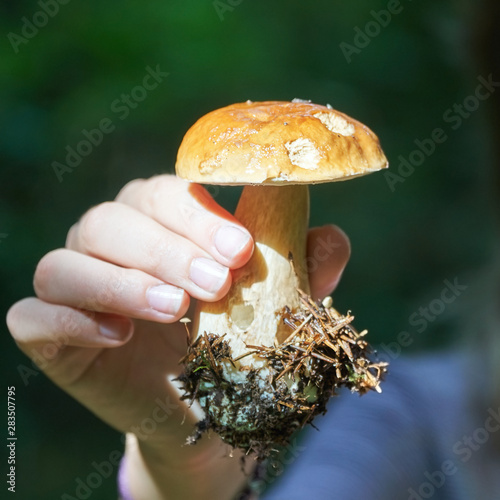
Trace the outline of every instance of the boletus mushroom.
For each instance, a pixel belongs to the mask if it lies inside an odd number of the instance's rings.
[[[206,430],[214,430],[230,445],[265,456],[274,445],[285,445],[294,431],[326,411],[326,403],[339,387],[345,386],[362,394],[371,389],[380,390],[379,383],[386,369],[385,364],[371,361],[368,357],[370,350],[364,336],[366,331],[359,333],[351,326],[352,316],[339,314],[333,307],[331,297],[310,298],[305,250],[309,215],[308,184],[346,180],[388,167],[376,135],[363,124],[330,107],[296,99],[291,102],[270,101],[237,103],[211,112],[199,119],[187,132],[178,151],[176,170],[178,177],[202,184],[245,185],[235,215],[253,236],[255,244],[253,256],[245,266],[233,272],[233,282],[229,292],[223,299],[213,303],[199,302],[191,330],[192,342],[184,359],[184,372],[181,376],[186,399],[200,402],[206,416],[190,441],[195,441]]]

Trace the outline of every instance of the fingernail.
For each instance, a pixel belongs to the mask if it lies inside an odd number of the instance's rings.
[[[251,239],[247,233],[234,226],[222,226],[217,231],[215,235],[214,242],[217,250],[220,254],[228,259],[232,259],[242,251],[249,243]]]
[[[227,279],[229,269],[210,259],[201,257],[192,260],[190,270],[190,279],[197,285],[208,292],[213,293],[220,289]]]
[[[113,317],[102,317],[99,323],[99,328],[101,335],[109,339],[114,340],[124,340],[130,335],[131,329],[131,321],[125,318]]]
[[[184,295],[184,291],[183,290],[173,286],[165,284],[166,285],[160,285],[149,288],[146,293],[146,297],[149,304],[152,308],[162,313],[176,316],[181,306]]]

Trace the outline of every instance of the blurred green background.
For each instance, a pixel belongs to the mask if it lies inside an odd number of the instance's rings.
[[[15,301],[32,293],[32,276],[38,260],[50,250],[64,245],[67,230],[89,206],[112,198],[128,180],[173,171],[178,146],[187,128],[204,113],[227,104],[248,100],[290,100],[297,97],[331,105],[369,125],[378,135],[396,175],[401,155],[406,159],[437,128],[442,128],[448,137],[392,190],[384,172],[349,182],[312,187],[312,224],[337,223],[350,235],[353,257],[333,298],[339,310],[353,310],[359,328],[369,328],[372,342],[383,345],[395,340],[400,331],[408,331],[414,340],[407,352],[441,347],[454,342],[463,298],[454,302],[421,334],[410,324],[409,317],[439,295],[445,279],[469,285],[493,256],[495,225],[493,214],[493,135],[487,117],[490,104],[487,99],[455,128],[445,118],[447,110],[475,93],[479,77],[491,73],[480,61],[475,41],[486,6],[481,2],[430,0],[365,0],[354,2],[319,0],[315,2],[245,0],[95,1],[56,3],[44,26],[29,28],[30,21],[44,24],[41,3],[20,0],[0,1],[0,25],[4,34],[0,46],[0,210],[1,314]],[[18,370],[31,366],[12,341],[4,323],[2,327],[2,381],[17,388],[17,498],[47,500],[76,497],[77,483],[94,471],[92,463],[107,460],[111,452],[122,448],[120,437],[50,383],[42,374],[33,374],[25,384]],[[64,161],[67,146],[74,147],[84,138],[81,131],[95,128],[108,117],[116,128],[76,167],[58,179],[51,164]],[[142,82],[149,65],[169,75],[124,117],[112,104]],[[93,500],[116,498],[114,473],[90,493]],[[233,209],[239,192],[238,188],[210,189],[220,204]],[[399,5],[389,20],[372,13]]]

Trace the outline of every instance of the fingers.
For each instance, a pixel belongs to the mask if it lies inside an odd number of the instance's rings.
[[[118,347],[129,340],[133,331],[133,323],[127,318],[105,314],[85,312],[61,305],[49,304],[35,298],[26,298],[11,307],[7,315],[7,325],[13,337],[24,352],[33,357],[32,349],[42,350],[49,344],[51,345],[44,354],[45,358],[55,358],[55,351],[59,351],[69,346],[88,347]]]
[[[307,243],[307,265],[312,297],[321,299],[330,294],[336,287],[341,277],[343,271],[350,257],[350,243],[348,238],[345,234],[339,227],[332,225],[327,225],[318,228],[314,228],[309,231]]]
[[[71,249],[126,268],[139,270],[161,281],[184,289],[193,297],[207,301],[218,300],[228,292],[231,282],[229,268],[215,261],[206,251],[187,239],[167,229],[156,221],[133,208],[123,204],[110,202],[98,205],[87,212],[68,236],[67,244]]]
[[[141,271],[123,268],[68,249],[60,249],[51,252],[43,257],[36,269],[34,280],[35,293],[42,301],[93,311],[103,312],[159,322],[170,323],[179,319],[186,313],[189,305],[189,296],[184,290],[161,281]]]
[[[117,201],[131,206],[150,217],[173,232],[190,240],[204,250],[220,263],[231,268],[238,268],[245,264],[251,256],[253,249],[253,244],[250,234],[231,214],[218,205],[204,188],[197,184],[192,184],[172,176],[164,175],[145,180],[139,180],[133,181],[124,187],[117,197]]]
[[[45,301],[60,302],[73,307],[82,307],[140,318],[167,322],[177,319],[184,314],[189,302],[183,290],[193,297],[207,301],[219,300],[227,293],[231,284],[230,268],[237,268],[249,259],[253,250],[253,243],[247,231],[228,213],[216,204],[204,188],[178,179],[172,176],[160,176],[146,181],[140,180],[129,183],[119,194],[116,202],[101,204],[88,211],[69,233],[66,246],[89,257],[75,266],[75,256],[62,255],[60,265],[51,265],[58,278],[54,287],[39,278],[37,292]],[[349,257],[350,250],[349,241],[343,232],[334,225],[310,230],[307,244],[310,281],[313,294],[320,298],[330,293],[338,282]],[[79,269],[72,282],[64,278],[73,269]]]
[[[84,312],[60,305],[48,304],[36,298],[27,298],[11,306],[7,316],[7,325],[14,339],[22,351],[48,376],[61,386],[67,387],[80,378],[103,351],[103,348],[117,348],[129,341],[133,334],[133,322],[127,318],[105,314]],[[25,381],[34,372],[28,370],[22,376]]]

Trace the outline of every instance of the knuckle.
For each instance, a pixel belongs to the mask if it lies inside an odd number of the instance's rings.
[[[222,221],[209,210],[213,203],[213,200],[208,192],[203,186],[196,184],[189,185],[189,191],[182,196],[180,196],[176,205],[179,217],[185,227],[189,227],[194,226],[201,229],[207,234],[213,234]]]
[[[144,198],[142,202],[146,207],[148,213],[154,213],[164,205],[164,201],[166,198],[178,200],[185,194],[190,185],[191,184],[186,181],[169,174],[152,177],[146,181],[144,192]]]
[[[98,291],[96,295],[96,298],[98,302],[103,308],[107,308],[119,299],[123,286],[122,272],[119,269],[114,270],[102,280]]]
[[[97,291],[88,299],[82,305],[82,309],[101,312],[113,309],[115,305],[119,304],[123,297],[126,293],[127,287],[125,276],[125,271],[118,268],[109,271],[106,275],[102,277],[96,287]]]
[[[151,214],[156,212],[167,195],[171,197],[172,193],[173,182],[171,176],[155,176],[146,181],[146,188],[144,191],[144,198],[142,202],[145,206],[146,212]]]
[[[172,254],[172,249],[165,236],[153,236],[144,247],[142,256],[143,260],[143,264],[149,273],[161,279],[165,275],[166,269],[166,262],[171,262],[171,268],[176,268],[175,262],[175,258]]]
[[[80,245],[83,250],[91,253],[96,246],[102,231],[102,229],[110,215],[114,210],[117,205],[113,202],[106,202],[93,207],[85,213],[79,223],[79,235]]]
[[[184,227],[191,227],[196,224],[197,224],[199,219],[201,219],[204,214],[200,214],[200,210],[197,210],[192,206],[186,203],[181,202],[177,208],[180,219]]]
[[[81,326],[74,311],[70,309],[62,308],[55,311],[54,318],[55,329],[51,336],[51,340],[52,340],[60,344],[67,345],[69,342],[69,338],[76,336],[81,332]]]
[[[165,196],[165,192],[163,187],[164,183],[160,177],[153,177],[147,181],[147,186],[145,190],[146,193],[140,203],[143,204],[147,214],[151,214],[156,212],[158,201],[162,195],[161,194],[163,191],[163,196]]]
[[[144,185],[147,181],[143,179],[135,179],[128,182],[119,192],[115,199],[119,202],[124,203],[129,203],[130,201],[136,194]]]
[[[38,297],[43,298],[47,296],[48,292],[48,287],[57,266],[57,261],[61,248],[50,252],[44,256],[42,258],[38,263],[34,274],[33,283],[34,291]]]

